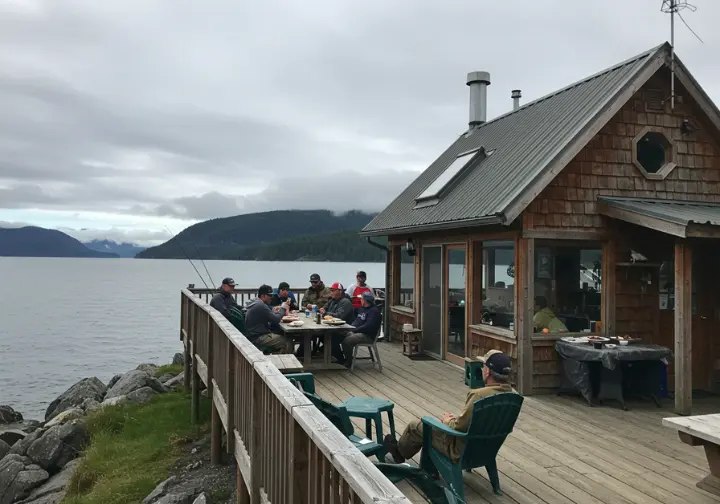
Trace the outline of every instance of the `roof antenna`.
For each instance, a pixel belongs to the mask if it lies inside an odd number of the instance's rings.
[[[669,13],[671,18],[671,97],[671,110],[674,110],[675,100],[675,45],[674,41],[675,29],[674,23],[676,13],[683,23],[698,40],[703,43],[702,39],[691,29],[680,13],[683,9],[688,9],[692,12],[696,11],[697,7],[687,2],[687,0],[663,0],[661,10],[664,13]]]

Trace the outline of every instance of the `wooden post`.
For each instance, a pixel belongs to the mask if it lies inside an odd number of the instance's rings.
[[[516,272],[515,279],[517,287],[518,301],[516,305],[516,333],[518,358],[517,383],[519,393],[526,395],[532,395],[533,383],[533,357],[532,338],[534,331],[533,322],[535,303],[534,284],[535,247],[533,238],[517,238],[516,243]]]
[[[219,464],[221,460],[222,424],[220,418],[219,412],[215,403],[214,359],[215,329],[216,327],[210,314],[208,313],[207,331],[208,345],[207,368],[207,386],[208,396],[211,400],[211,464]]]
[[[247,485],[243,478],[239,466],[236,470],[236,490],[237,504],[250,504],[250,497]]]
[[[192,377],[191,372],[193,364],[191,349],[191,332],[193,331],[194,315],[194,303],[185,302],[185,298],[184,294],[181,294],[185,310],[185,318],[181,319],[184,320],[185,336],[183,341],[184,353],[184,370],[183,382],[185,394],[190,393],[191,389],[191,381]]]
[[[250,434],[250,444],[249,448],[250,462],[250,468],[251,504],[260,504],[260,490],[263,482],[259,481],[262,473],[263,453],[263,448],[261,445],[262,429],[267,427],[266,421],[267,411],[263,411],[262,396],[262,390],[263,382],[256,369],[252,374],[252,380],[251,387],[252,393],[251,397]],[[306,355],[309,354],[309,347],[305,347]]]
[[[199,317],[197,316],[200,310],[194,303],[191,305],[192,317],[190,347],[192,365],[191,418],[191,422],[195,423],[199,423],[199,408],[200,386],[200,378],[198,372],[197,346],[199,323]]]
[[[309,438],[300,425],[293,418],[290,433],[289,445],[293,447],[293,453],[290,466],[290,472],[288,480],[288,484],[292,485],[291,490],[291,502],[294,504],[309,504],[308,496],[309,488]]]
[[[604,244],[602,251],[601,280],[601,285],[602,293],[601,297],[602,311],[602,331],[607,336],[616,336],[615,320],[616,312],[616,257],[615,242],[611,239]]]
[[[674,265],[675,287],[674,336],[675,400],[675,412],[682,415],[690,415],[692,407],[692,274],[692,249],[689,243],[683,240],[675,243],[675,261]]]
[[[226,367],[227,371],[227,379],[226,383],[227,389],[226,395],[227,417],[226,421],[227,429],[227,453],[234,456],[235,440],[235,396],[236,392],[235,387],[235,374],[236,352],[235,346],[233,345],[232,341],[228,341],[228,347]]]

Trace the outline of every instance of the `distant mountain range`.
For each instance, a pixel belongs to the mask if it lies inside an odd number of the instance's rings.
[[[352,211],[339,215],[327,210],[288,210],[264,212],[210,220],[190,226],[169,241],[136,254],[138,258],[168,258],[181,259],[186,257],[208,259],[344,261],[384,261],[383,251],[370,245],[358,233],[376,214]]]
[[[93,258],[118,258],[119,254],[92,250],[76,239],[60,231],[31,226],[18,228],[0,228],[0,256],[21,257],[70,257]]]
[[[112,240],[93,240],[89,242],[84,242],[84,245],[90,249],[100,252],[104,252],[117,254],[120,258],[134,258],[139,253],[145,250],[145,247],[141,247],[134,244],[125,242],[119,243]]]

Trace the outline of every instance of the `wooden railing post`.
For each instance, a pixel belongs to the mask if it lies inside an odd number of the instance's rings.
[[[292,495],[291,503],[295,504],[310,504],[308,499],[309,495],[309,438],[300,425],[293,418],[293,427],[290,432],[290,438],[289,443],[293,448],[293,454],[290,463],[290,473],[289,481],[293,483],[291,489]]]
[[[190,334],[192,330],[192,316],[195,311],[194,308],[194,304],[187,302],[185,294],[181,292],[181,299],[184,315],[182,319],[183,323],[181,327],[181,338],[183,335],[183,327],[185,331],[183,343],[184,355],[184,368],[183,383],[185,393],[190,393],[191,389],[191,378],[192,356],[190,349]]]
[[[239,466],[236,470],[236,498],[237,504],[250,504],[250,497],[247,485],[242,476]]]
[[[264,422],[261,402],[262,396],[262,380],[257,372],[253,372],[252,377],[251,412],[250,445],[250,472],[251,476],[250,486],[251,504],[260,504],[260,497],[261,483],[260,479],[262,459],[261,432]]]
[[[198,315],[200,312],[199,308],[193,302],[192,307],[192,322],[190,326],[192,334],[190,340],[190,347],[192,367],[191,414],[191,420],[194,424],[199,422],[199,404],[200,378],[198,371],[197,347],[198,339],[199,319]]]
[[[227,416],[226,420],[227,430],[227,453],[234,456],[235,435],[234,437],[235,425],[235,374],[236,352],[234,345],[231,342],[228,346],[226,361],[226,396]]]
[[[218,409],[215,403],[215,396],[216,392],[215,388],[214,371],[214,357],[215,331],[216,325],[208,312],[208,345],[207,368],[207,384],[208,396],[211,400],[211,463],[218,465],[221,461],[222,424],[220,418]]]

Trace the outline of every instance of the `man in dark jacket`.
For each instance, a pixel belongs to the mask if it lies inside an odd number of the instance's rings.
[[[296,311],[299,309],[294,293],[290,289],[288,282],[280,282],[277,290],[273,294],[270,306],[274,307],[279,306],[283,303],[288,302],[288,306],[290,311]]]
[[[319,308],[322,315],[329,315],[343,320],[348,323],[352,323],[355,318],[353,304],[349,297],[345,296],[344,286],[340,282],[335,282],[330,286],[331,298],[323,308]]]
[[[314,303],[319,308],[324,307],[330,296],[330,291],[323,283],[319,274],[313,273],[310,277],[311,286],[305,292],[303,298],[303,304],[309,309]]]
[[[222,280],[221,286],[217,293],[213,297],[210,302],[210,306],[214,308],[227,318],[230,318],[230,308],[239,308],[233,296],[235,285],[235,281],[231,278],[227,277]]]
[[[351,325],[354,326],[354,330],[343,339],[342,346],[343,353],[346,357],[344,364],[349,368],[352,363],[353,348],[360,343],[371,343],[377,336],[381,326],[382,318],[381,312],[375,305],[374,295],[370,292],[366,292],[362,294],[362,307],[359,309],[357,317]]]
[[[273,308],[269,307],[273,292],[272,288],[268,285],[261,285],[258,290],[258,296],[256,300],[249,305],[245,319],[245,324],[247,328],[247,338],[257,347],[262,350],[269,349],[283,353],[292,353],[294,349],[294,344],[291,338],[283,334],[279,325],[285,312],[280,310],[280,306]]]

